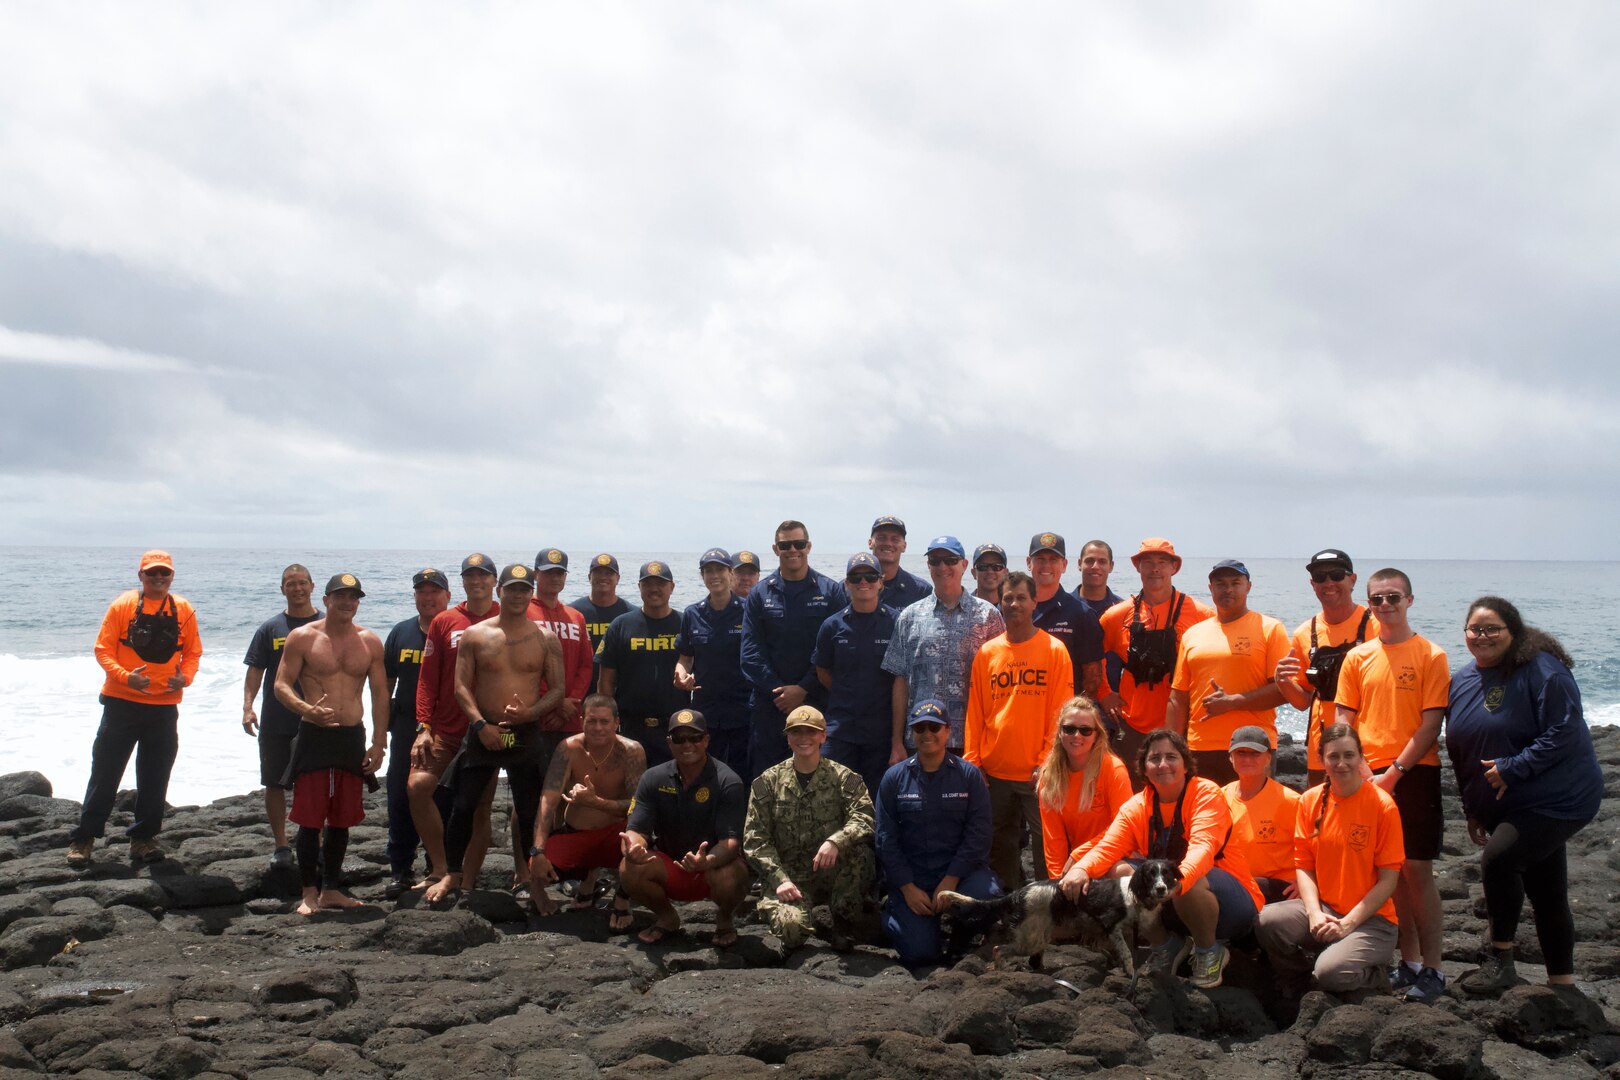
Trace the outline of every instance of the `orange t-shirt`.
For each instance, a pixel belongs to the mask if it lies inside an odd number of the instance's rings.
[[[986,775],[1005,780],[1027,780],[1049,752],[1054,738],[1058,708],[1073,695],[1073,667],[1065,644],[1038,628],[1032,638],[1014,645],[1004,633],[984,643],[974,657],[964,724],[964,759],[980,768]]]
[[[1125,802],[1132,797],[1132,785],[1126,765],[1112,752],[1105,752],[1090,805],[1082,811],[1078,805],[1082,784],[1078,775],[1071,775],[1065,795],[1065,805],[1056,811],[1042,801],[1040,807],[1045,856],[1048,876],[1057,880],[1070,858],[1078,860],[1086,854],[1112,822]]]
[[[1183,821],[1188,850],[1180,865],[1183,893],[1217,866],[1232,874],[1249,892],[1258,911],[1264,903],[1240,846],[1228,842],[1232,826],[1230,811],[1220,787],[1204,777],[1189,778],[1184,792]],[[1149,824],[1153,793],[1151,784],[1128,799],[1104,834],[1078,864],[1093,879],[1108,872],[1124,858],[1147,855],[1150,842]],[[1174,803],[1167,803],[1160,806],[1160,821],[1167,824],[1174,819]]]
[[[1318,647],[1330,647],[1354,641],[1363,616],[1367,614],[1367,623],[1362,642],[1376,638],[1380,631],[1380,624],[1376,617],[1368,614],[1365,605],[1357,604],[1350,618],[1337,623],[1327,623],[1319,613],[1316,617],[1316,640]],[[1318,735],[1322,728],[1336,721],[1336,704],[1319,694],[1312,701],[1308,716],[1306,737],[1308,769],[1319,770],[1323,768],[1317,745]],[[1301,661],[1301,676],[1293,681],[1308,691],[1312,689],[1303,677],[1304,670],[1309,666],[1312,621],[1308,619],[1292,634],[1289,652]]]
[[[194,610],[183,597],[170,593],[179,629],[178,649],[170,659],[162,663],[147,663],[130,647],[122,642],[139,612],[150,614],[167,609],[167,600],[146,600],[139,588],[120,595],[107,609],[94,648],[95,657],[106,673],[101,694],[149,705],[173,705],[181,702],[183,690],[168,690],[168,678],[178,672],[184,676],[188,685],[195,679],[202,651]],[[127,679],[131,671],[143,664],[150,683],[144,692],[130,686]]]
[[[1336,703],[1356,713],[1353,723],[1361,739],[1365,760],[1374,771],[1387,768],[1399,755],[1421,723],[1424,710],[1446,708],[1449,699],[1450,673],[1446,652],[1418,634],[1393,646],[1375,638],[1349,651],[1341,669]],[[1439,766],[1438,745],[1429,748],[1419,763]]]
[[[1253,799],[1245,801],[1240,796],[1240,781],[1229,782],[1223,789],[1233,820],[1232,842],[1242,846],[1252,873],[1257,877],[1275,878],[1293,884],[1295,866],[1293,853],[1296,809],[1300,797],[1298,792],[1269,778],[1267,783]]]
[[[1214,617],[1189,628],[1182,636],[1172,687],[1189,695],[1187,740],[1191,749],[1201,751],[1228,749],[1232,733],[1242,726],[1255,725],[1264,728],[1275,746],[1275,708],[1235,710],[1211,717],[1207,713],[1203,702],[1213,680],[1229,695],[1254,690],[1272,682],[1276,665],[1288,652],[1288,638],[1280,621],[1251,610],[1227,624]]]
[[[1355,794],[1342,799],[1329,793],[1326,785],[1314,785],[1299,798],[1294,856],[1298,870],[1314,872],[1321,901],[1342,915],[1350,910],[1375,886],[1378,869],[1400,869],[1404,862],[1404,840],[1399,811],[1392,797],[1372,782],[1363,782]],[[1392,923],[1398,921],[1392,897],[1386,900],[1377,913]],[[1329,800],[1324,812],[1322,802],[1324,797]]]
[[[1163,728],[1171,685],[1171,674],[1151,686],[1139,685],[1129,671],[1121,669],[1119,692],[1125,703],[1125,719],[1136,730],[1145,732]],[[1188,628],[1214,616],[1214,609],[1192,597],[1178,591],[1171,599],[1159,604],[1142,603],[1139,613],[1142,624],[1147,630],[1162,629],[1168,621],[1172,607],[1178,598],[1185,597],[1176,624],[1178,643]],[[1131,598],[1109,608],[1100,618],[1104,636],[1104,650],[1114,654],[1123,663],[1128,656],[1131,624],[1136,610]]]

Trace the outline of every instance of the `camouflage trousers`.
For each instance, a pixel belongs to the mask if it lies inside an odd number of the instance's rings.
[[[827,903],[835,920],[852,919],[859,915],[874,879],[876,866],[874,852],[869,844],[861,843],[841,853],[834,867],[826,871],[802,875],[790,874],[790,878],[803,894],[803,900],[789,903],[779,900],[772,894],[760,899],[757,910],[774,935],[781,939],[788,948],[795,948],[803,944],[811,929],[810,909],[817,903]]]

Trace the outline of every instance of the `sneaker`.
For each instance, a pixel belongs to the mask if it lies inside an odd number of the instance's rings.
[[[1406,990],[1405,998],[1407,1002],[1432,1005],[1443,995],[1446,983],[1444,974],[1432,967],[1424,966],[1417,975],[1415,982]]]
[[[1416,983],[1418,976],[1418,972],[1414,971],[1403,962],[1397,961],[1395,965],[1389,969],[1388,974],[1389,989],[1396,994],[1402,994]]]
[[[1145,965],[1149,971],[1173,977],[1192,947],[1191,941],[1179,935],[1171,934],[1164,942],[1151,948],[1145,960]]]
[[[384,892],[385,900],[396,900],[406,892],[412,889],[415,883],[408,873],[401,873],[393,876],[385,887]]]
[[[1218,943],[1209,951],[1194,949],[1191,956],[1190,967],[1191,972],[1189,980],[1193,986],[1203,989],[1219,987],[1222,982],[1222,973],[1229,960],[1229,953],[1225,946]]]
[[[1480,967],[1459,978],[1459,987],[1467,994],[1478,996],[1496,996],[1519,983],[1513,949],[1499,950],[1487,945],[1482,951]]]
[[[288,846],[280,846],[275,849],[270,859],[270,870],[275,871],[290,871],[294,864],[292,849]]]
[[[87,838],[72,841],[68,850],[66,858],[68,866],[73,869],[80,870],[88,868],[93,860],[94,840]]]
[[[139,864],[147,864],[161,861],[166,858],[166,854],[155,838],[137,839],[131,838],[129,856],[132,862]]]

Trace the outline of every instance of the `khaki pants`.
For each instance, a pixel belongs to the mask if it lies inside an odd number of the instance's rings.
[[[1376,914],[1341,940],[1324,946],[1311,936],[1308,917],[1302,900],[1288,900],[1264,906],[1255,929],[1257,938],[1280,974],[1294,975],[1313,974],[1318,989],[1340,993],[1372,987],[1390,963],[1397,944],[1397,925]],[[1341,914],[1323,904],[1323,910],[1336,916]]]

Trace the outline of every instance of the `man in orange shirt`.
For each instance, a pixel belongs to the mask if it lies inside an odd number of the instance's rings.
[[[1159,537],[1144,538],[1131,561],[1140,576],[1142,588],[1136,596],[1110,607],[1100,618],[1113,688],[1098,702],[1119,727],[1113,750],[1123,761],[1134,762],[1147,733],[1163,725],[1181,636],[1190,627],[1214,616],[1213,608],[1175,589],[1172,580],[1183,564],[1170,541]],[[1133,786],[1140,791],[1143,778],[1132,775]]]
[[[1030,574],[1017,572],[1009,573],[1002,589],[1001,610],[1007,630],[983,644],[974,657],[964,727],[964,759],[980,768],[989,786],[992,821],[990,865],[1006,889],[1011,890],[1024,883],[1019,853],[1019,821],[1028,822],[1032,834],[1033,864],[1041,873],[1045,865],[1036,775],[1052,745],[1059,706],[1073,695],[1074,671],[1067,647],[1056,638],[1034,626],[1036,584]]]
[[[1241,726],[1261,726],[1275,745],[1275,706],[1284,700],[1272,677],[1276,666],[1289,649],[1286,631],[1278,620],[1250,610],[1246,605],[1252,582],[1246,565],[1234,559],[1218,562],[1208,577],[1217,617],[1194,626],[1182,636],[1164,724],[1186,738],[1197,764],[1197,774],[1222,785],[1238,778],[1227,753],[1232,734]]]
[[[1436,744],[1449,698],[1450,672],[1445,652],[1412,630],[1407,617],[1414,598],[1408,576],[1396,568],[1376,571],[1368,584],[1368,602],[1381,624],[1378,637],[1352,649],[1342,665],[1336,699],[1338,719],[1356,728],[1368,767],[1377,773],[1375,783],[1394,798],[1402,823],[1405,857],[1395,894],[1402,962],[1391,975],[1392,988],[1406,990],[1407,1000],[1432,1005],[1443,993],[1441,904],[1433,874],[1433,861],[1440,852],[1443,830],[1440,765]]]
[[[1334,702],[1342,660],[1352,647],[1378,635],[1380,625],[1365,606],[1356,602],[1354,591],[1357,581],[1350,556],[1340,549],[1323,549],[1312,556],[1307,565],[1313,591],[1321,605],[1321,612],[1300,625],[1293,635],[1289,654],[1279,663],[1274,678],[1285,699],[1293,708],[1308,712],[1307,736],[1307,786],[1318,784],[1325,778],[1317,744],[1319,731],[1337,720]]]
[[[90,866],[95,839],[103,836],[121,779],[132,752],[136,754],[136,799],[133,822],[128,831],[131,860],[138,864],[159,861],[165,857],[155,837],[162,825],[167,787],[178,746],[178,708],[184,688],[195,678],[202,652],[194,610],[185,599],[170,593],[174,569],[169,553],[157,550],[145,552],[139,563],[140,588],[123,593],[106,611],[95,645],[95,655],[106,674],[100,697],[104,712],[92,749],[91,772],[78,824],[71,834],[67,862],[75,870]]]

